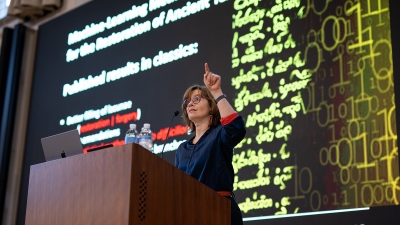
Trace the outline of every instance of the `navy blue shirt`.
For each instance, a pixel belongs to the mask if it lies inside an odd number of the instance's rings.
[[[233,189],[234,173],[232,165],[233,149],[244,137],[246,132],[244,121],[240,115],[228,124],[224,125],[220,125],[208,129],[201,137],[196,144],[191,143],[194,137],[183,143],[178,147],[175,158],[175,166],[193,177],[209,187],[216,191],[232,191]]]

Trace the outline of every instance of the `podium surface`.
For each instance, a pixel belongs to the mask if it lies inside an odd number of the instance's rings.
[[[25,225],[92,224],[100,225],[105,224],[147,224],[151,225],[162,224],[211,224],[226,225],[230,224],[230,201],[169,163],[137,144],[129,144],[115,147],[47,162],[31,166],[30,173],[27,207]]]

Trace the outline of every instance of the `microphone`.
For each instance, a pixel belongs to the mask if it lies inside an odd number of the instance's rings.
[[[163,158],[163,153],[166,143],[169,133],[174,117],[178,115],[179,113],[179,111],[175,111],[171,119],[170,126],[169,124],[168,130],[166,136],[166,137],[162,150],[161,154],[161,158]]]

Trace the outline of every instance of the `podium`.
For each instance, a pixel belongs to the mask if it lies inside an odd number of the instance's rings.
[[[230,225],[230,201],[151,152],[137,144],[128,144],[122,146],[114,147],[43,163],[31,166],[25,225],[69,225],[73,224],[82,225],[92,224],[97,225],[121,225],[142,224],[146,225],[169,224],[200,224],[204,225],[209,224]]]

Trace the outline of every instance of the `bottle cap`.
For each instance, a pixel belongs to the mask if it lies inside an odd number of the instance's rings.
[[[130,129],[136,129],[136,124],[130,124],[129,128],[130,126]]]
[[[146,123],[142,126],[145,128],[150,128],[150,124],[148,123]]]

